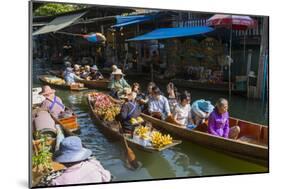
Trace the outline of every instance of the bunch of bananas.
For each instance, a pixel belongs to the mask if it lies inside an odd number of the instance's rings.
[[[142,126],[139,127],[135,129],[135,134],[138,136],[143,139],[148,139],[149,137],[149,131],[148,127]]]
[[[169,134],[167,135],[162,135],[160,132],[156,131],[152,133],[151,138],[151,142],[153,146],[153,147],[158,148],[159,148],[163,147],[172,143],[173,141],[172,136],[171,138]]]
[[[135,118],[131,118],[130,121],[131,124],[134,125],[140,124],[144,122],[145,121],[141,118],[143,117],[138,116],[140,117]]]

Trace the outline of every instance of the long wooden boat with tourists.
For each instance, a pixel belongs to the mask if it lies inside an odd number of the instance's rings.
[[[117,121],[115,120],[111,122],[102,120],[99,116],[95,113],[94,108],[92,103],[91,94],[88,94],[88,103],[90,110],[91,117],[94,123],[96,123],[96,124],[106,136],[112,139],[118,139],[120,140],[124,137],[127,142],[129,146],[136,147],[142,150],[149,152],[157,152],[162,151],[169,148],[179,144],[182,142],[179,140],[173,140],[173,143],[160,148],[155,148],[152,146],[144,146],[140,144],[133,140],[132,136],[129,134],[124,134],[124,135],[120,133],[119,125]],[[115,103],[116,103],[116,101],[112,101]]]
[[[215,136],[207,133],[207,124],[198,126],[198,129],[190,130],[182,127],[175,124],[160,120],[145,114],[141,114],[144,120],[151,122],[153,126],[159,129],[164,129],[170,133],[180,137],[185,140],[209,147],[210,147],[216,150],[220,150],[229,154],[265,165],[268,163],[268,127],[263,125],[242,120],[230,117],[230,126],[238,125],[240,128],[240,133],[238,139],[228,139],[220,137]]]
[[[99,80],[80,80],[79,82],[84,84],[87,88],[94,89],[108,90],[108,86],[110,81],[107,79],[103,79]],[[61,71],[57,70],[50,70],[49,72],[50,74],[60,78],[63,78],[62,73]]]
[[[75,86],[66,85],[64,80],[63,79],[56,76],[50,75],[42,75],[38,76],[38,79],[43,83],[51,86],[56,88],[65,89],[73,91],[81,91],[88,90],[88,88],[84,87],[79,87],[75,85]]]

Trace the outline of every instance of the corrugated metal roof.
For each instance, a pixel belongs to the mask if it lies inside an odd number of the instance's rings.
[[[49,23],[45,26],[41,28],[34,32],[33,33],[32,35],[38,35],[53,32],[60,30],[70,25],[86,13],[87,12],[83,12],[83,13],[74,14],[70,15],[61,16],[54,19]]]

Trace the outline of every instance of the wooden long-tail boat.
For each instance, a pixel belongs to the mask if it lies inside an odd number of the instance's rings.
[[[43,83],[51,86],[57,88],[65,89],[73,91],[79,91],[88,90],[88,88],[84,87],[80,87],[68,85],[65,84],[64,80],[61,80],[63,79],[56,76],[50,75],[41,75],[37,77],[39,78],[38,79]],[[54,81],[56,80],[58,82],[51,82],[51,80]]]
[[[110,122],[102,120],[99,116],[95,113],[93,105],[92,106],[91,94],[88,94],[88,103],[90,110],[91,117],[93,121],[108,138],[121,140],[123,137],[123,136],[119,131],[119,126],[117,121]],[[161,148],[155,148],[151,146],[144,146],[134,141],[130,134],[124,134],[125,139],[127,142],[129,146],[131,146],[136,147],[142,150],[149,152],[153,152],[162,151],[169,148],[181,143],[181,141],[179,140],[173,140],[173,143],[165,146]]]
[[[202,145],[226,152],[231,155],[237,156],[242,158],[266,165],[267,165],[268,161],[268,127],[266,126],[234,118],[230,118],[230,127],[237,125],[240,127],[240,133],[238,139],[235,140],[216,136],[207,133],[207,125],[200,125],[199,128],[201,129],[190,130],[169,122],[163,121],[145,114],[141,114],[144,120],[151,122],[153,126],[159,129],[163,129],[174,135],[178,136],[187,141],[193,142]]]
[[[85,79],[79,81],[79,82],[84,84],[87,88],[94,89],[109,90],[108,87],[110,81],[108,79],[94,80],[83,80]],[[50,74],[60,78],[63,78],[62,73],[61,71],[57,70],[50,70],[49,72]]]

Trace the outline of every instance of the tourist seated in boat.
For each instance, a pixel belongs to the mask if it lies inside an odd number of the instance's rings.
[[[140,91],[140,84],[135,82],[134,84],[133,82],[132,88],[132,92],[135,92],[136,94],[136,101],[140,104],[144,104],[145,102],[145,94]]]
[[[184,93],[182,93],[179,97],[179,102],[176,106],[173,112],[173,117],[177,124],[185,128],[193,129],[196,127],[193,123],[191,116],[191,106],[190,104],[191,100],[190,93],[186,92]]]
[[[115,65],[113,65],[111,66],[112,72],[113,73],[114,72],[119,68]],[[112,74],[110,76],[110,80],[113,80],[114,79],[114,75]]]
[[[76,84],[77,80],[78,81],[83,79],[79,77],[74,73],[73,72],[71,68],[66,68],[66,69],[63,74],[64,79],[67,85],[71,85]]]
[[[210,114],[213,111],[214,107],[211,103],[210,101],[207,101],[203,99],[199,99],[201,100],[197,100],[194,102],[193,103],[191,107],[191,114],[193,122],[196,126],[204,124],[207,121]]]
[[[90,70],[90,66],[89,65],[85,65],[84,68],[83,72],[80,74],[80,77],[83,79],[88,79],[89,78]]]
[[[167,90],[167,96],[169,104],[171,111],[172,112],[173,112],[177,104],[178,104],[177,99],[177,90],[173,83],[171,82],[169,82],[166,88]]]
[[[77,64],[75,64],[73,68],[73,71],[76,76],[80,76],[81,72],[81,66]]]
[[[64,185],[92,183],[97,183],[108,182],[111,180],[111,176],[110,172],[103,167],[98,160],[90,156],[92,155],[92,151],[83,147],[82,143],[80,138],[76,136],[71,136],[64,138],[60,144],[59,149],[54,155],[54,161],[63,164],[65,168],[48,174],[42,178],[37,186],[53,186]]]
[[[51,86],[46,85],[42,87],[42,91],[39,94],[43,95],[45,98],[41,105],[41,108],[46,110],[50,112],[53,116],[57,117],[65,111],[65,107],[62,101],[59,97],[55,95],[55,90],[50,87]]]
[[[119,116],[118,115],[120,122],[121,122],[123,131],[127,133],[132,133],[134,130],[134,123],[133,119],[137,119],[140,115],[141,113],[141,109],[139,105],[136,101],[136,93],[131,91],[129,88],[125,97],[122,98],[125,99],[125,103],[123,103],[121,108]]]
[[[165,96],[161,95],[161,92],[159,88],[155,86],[155,87],[152,88],[152,98],[149,99],[148,106],[148,111],[150,115],[156,118],[164,120],[169,116],[171,116],[171,113],[168,100]]]
[[[123,95],[126,89],[127,88],[131,88],[131,87],[124,78],[124,75],[120,69],[115,70],[117,71],[112,72],[112,74],[114,77],[110,82],[108,88],[111,90],[110,95],[115,98],[119,99],[120,96]]]
[[[213,135],[222,137],[226,138],[237,139],[240,132],[240,127],[238,126],[232,126],[230,129],[229,120],[228,106],[228,102],[226,99],[222,98],[220,98],[217,102],[215,107],[213,111],[210,115],[208,119],[208,132]]]
[[[95,65],[93,65],[90,69],[90,71],[89,78],[87,79],[92,80],[99,80],[103,79],[103,76],[99,71],[98,67]]]

